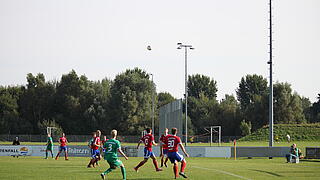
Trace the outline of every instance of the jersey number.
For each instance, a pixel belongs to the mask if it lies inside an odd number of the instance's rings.
[[[107,151],[107,152],[111,152],[112,150],[112,144],[109,144]]]
[[[169,140],[168,143],[168,147],[170,148],[174,147],[174,140]]]
[[[145,139],[145,145],[149,144],[148,143],[148,139]]]

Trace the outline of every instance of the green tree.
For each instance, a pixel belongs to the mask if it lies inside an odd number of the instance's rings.
[[[198,74],[190,76],[189,75],[188,84],[188,96],[198,98],[200,98],[200,94],[202,94],[207,97],[211,99],[215,99],[217,96],[217,94],[216,94],[218,90],[216,81],[207,76]]]
[[[240,125],[241,133],[244,137],[245,136],[252,134],[251,133],[251,122],[247,122],[244,120],[240,122],[242,123]]]
[[[247,121],[252,123],[252,129],[255,130],[261,127],[266,124],[267,124],[268,120],[268,91],[267,80],[261,76],[259,75],[253,74],[255,75],[248,75],[242,78],[236,91],[237,94],[237,98],[240,103],[240,108],[242,115],[243,119],[246,119]]]
[[[0,134],[8,133],[15,134],[27,134],[32,133],[32,126],[30,122],[20,117],[20,115],[19,110],[20,110],[18,102],[20,97],[23,93],[24,92],[23,87],[19,86],[14,86],[16,87],[0,87]]]
[[[164,105],[165,105],[174,101],[175,101],[175,99],[170,93],[166,92],[160,92],[160,94],[159,92],[157,96],[158,102],[157,106],[158,108],[158,109]]]
[[[8,133],[10,130],[10,121],[17,119],[19,115],[17,109],[18,111],[18,106],[16,101],[12,96],[7,90],[6,88],[0,87],[0,134]]]
[[[311,121],[312,123],[319,122],[320,122],[320,94],[318,94],[318,98],[317,96],[318,101],[312,104],[311,111],[310,109],[311,113]]]
[[[112,85],[111,90],[111,96],[110,105],[112,108],[112,118],[111,125],[128,134],[139,134],[146,126],[151,127],[151,115],[152,93],[155,89],[152,83],[149,79],[149,75],[143,70],[136,68],[132,70],[129,69],[125,72],[117,75]]]
[[[218,118],[217,118],[219,110],[218,108],[218,104],[217,100],[213,99],[210,99],[207,97],[202,93],[201,93],[199,98],[198,98],[191,96],[188,101],[188,113],[192,123],[195,128],[196,129],[194,131],[198,134],[202,134],[206,132],[204,128],[208,126],[217,125],[218,123]]]
[[[302,97],[300,96],[301,103],[302,105],[303,113],[305,117],[307,122],[311,122],[312,117],[311,110],[312,104],[310,100],[308,99],[310,98]]]
[[[76,72],[73,70],[67,74],[62,76],[61,81],[57,83],[57,90],[55,98],[55,110],[56,114],[54,118],[58,124],[62,126],[66,133],[73,134],[86,134],[94,130],[98,127],[98,123],[96,119],[91,116],[88,112],[94,101],[95,97],[95,93],[92,87],[92,82],[88,80],[86,76],[83,75],[79,77]]]
[[[305,117],[303,113],[302,101],[299,95],[295,93],[293,95],[292,92],[291,85],[287,83],[280,83],[278,82],[274,84],[274,115],[275,123],[301,123],[306,122]]]
[[[268,92],[267,80],[260,75],[259,75],[253,74],[255,75],[248,75],[244,77],[242,77],[240,82],[239,84],[239,88],[236,90],[238,102],[239,100],[241,107],[242,111],[243,110],[250,108],[250,106],[254,103],[257,98],[257,96],[265,96],[269,93]]]
[[[227,135],[231,136],[234,135],[238,135],[240,134],[240,130],[239,129],[241,117],[240,110],[240,106],[236,99],[233,95],[225,95],[225,98],[222,99],[219,104],[218,121],[216,125],[220,125],[222,127],[223,131],[222,130],[222,135]]]
[[[19,106],[21,117],[27,121],[28,121],[33,125],[31,129],[32,129],[30,133],[34,133],[39,134],[41,130],[37,127],[38,122],[42,122],[43,120],[51,117],[53,112],[51,108],[54,99],[55,89],[55,85],[51,83],[45,81],[44,75],[40,73],[35,76],[30,73],[27,76],[27,84],[26,88],[22,94],[19,99]]]

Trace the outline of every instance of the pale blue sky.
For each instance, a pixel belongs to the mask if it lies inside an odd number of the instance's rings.
[[[100,80],[105,77],[113,79],[116,75],[128,68],[138,67],[154,74],[154,78],[158,91],[166,91],[181,99],[184,90],[184,51],[176,49],[176,43],[180,42],[193,45],[196,49],[189,53],[188,65],[189,74],[200,73],[214,78],[218,84],[218,99],[224,98],[224,94],[234,94],[240,80],[244,75],[256,73],[268,78],[268,0],[157,0],[53,0],[0,0],[0,85],[7,85],[26,84],[26,74],[43,72],[48,80],[58,79],[74,68],[78,74],[85,74],[90,80]],[[311,101],[315,101],[320,89],[319,79],[320,75],[320,0],[274,0],[274,64],[274,81],[288,82],[292,84],[292,88],[301,95],[309,97]],[[146,45],[152,45],[153,51],[147,51]]]

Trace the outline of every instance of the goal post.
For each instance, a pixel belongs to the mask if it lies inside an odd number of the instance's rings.
[[[213,134],[216,133],[218,134],[218,143],[220,147],[221,145],[221,126],[211,126],[203,128],[210,133],[210,146],[212,146],[213,140]]]
[[[52,137],[52,130],[57,129],[56,127],[47,127],[47,134],[50,134]]]

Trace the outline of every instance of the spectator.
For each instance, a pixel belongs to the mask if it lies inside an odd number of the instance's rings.
[[[301,151],[297,148],[296,144],[293,144],[290,149],[290,154],[287,154],[286,156],[287,160],[287,164],[288,163],[292,161],[292,157],[294,159],[299,159],[299,151],[301,154]]]
[[[18,137],[14,137],[16,138],[14,139],[12,145],[20,145],[20,142]]]
[[[20,145],[20,142],[18,137],[14,137],[16,138],[14,139],[12,145]],[[17,155],[15,156],[14,154],[13,157],[18,157],[16,158],[20,157]]]

